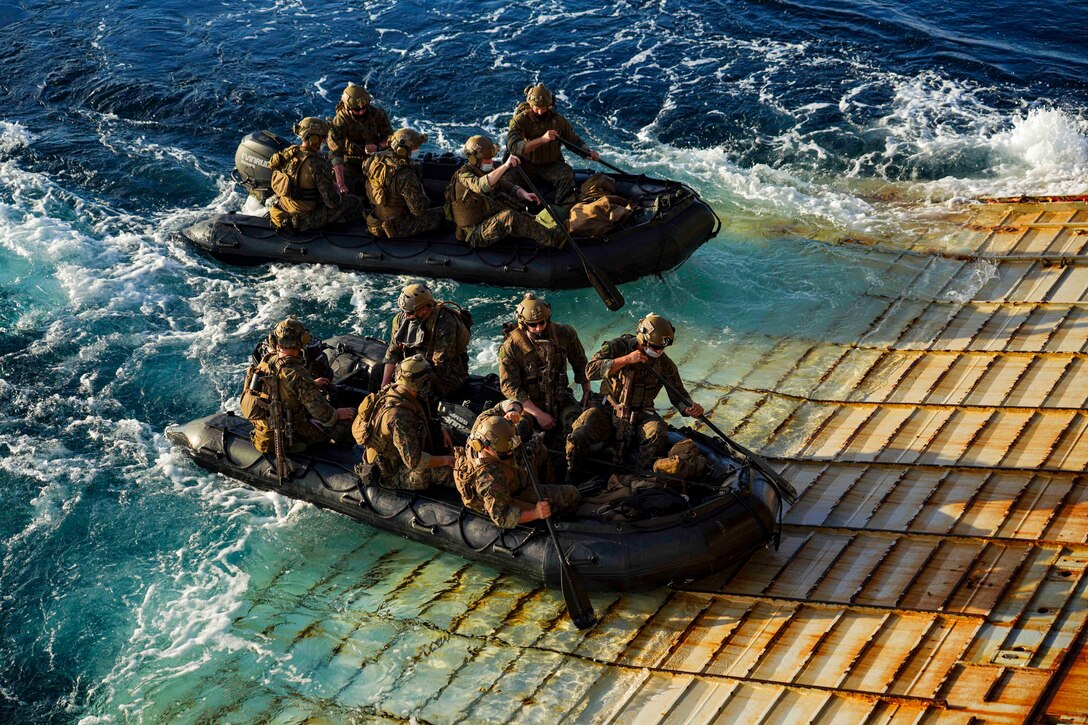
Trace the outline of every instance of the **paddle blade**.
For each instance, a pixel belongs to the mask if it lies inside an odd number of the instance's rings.
[[[622,308],[625,304],[625,300],[622,294],[610,281],[602,279],[595,270],[587,269],[587,277],[609,311],[616,311]]]
[[[581,630],[593,627],[598,621],[587,593],[582,587],[581,582],[573,573],[565,562],[561,562],[560,573],[561,590],[567,607],[568,613],[576,627]]]

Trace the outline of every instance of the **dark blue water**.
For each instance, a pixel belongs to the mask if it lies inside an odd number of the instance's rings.
[[[851,340],[865,331],[855,312],[871,292],[896,295],[918,270],[860,251],[818,243],[848,237],[901,245],[924,234],[940,245],[952,201],[982,194],[1088,192],[1088,49],[1082,35],[1084,3],[788,2],[547,2],[91,2],[79,0],[0,6],[0,672],[1,721],[289,720],[314,713],[487,720],[479,710],[443,709],[416,694],[405,672],[352,678],[359,667],[403,667],[398,643],[431,631],[404,624],[403,612],[447,624],[425,601],[454,575],[469,588],[494,580],[497,573],[199,471],[168,448],[163,428],[234,404],[247,350],[278,318],[297,312],[319,333],[383,331],[400,278],[353,275],[326,268],[228,269],[176,243],[169,233],[212,212],[240,207],[244,199],[228,178],[238,138],[262,127],[285,133],[302,115],[329,115],[346,81],[364,82],[395,121],[430,133],[430,150],[454,150],[473,133],[500,134],[525,85],[542,80],[557,92],[562,110],[606,158],[621,166],[689,181],[712,203],[728,225],[678,272],[625,286],[628,308],[606,315],[591,291],[550,294],[558,317],[578,325],[589,347],[652,310],[670,316],[680,327],[676,349],[686,379],[729,385],[742,362],[783,338]],[[444,282],[438,291],[471,306],[479,322],[472,351],[478,370],[493,370],[499,329],[518,293]],[[314,622],[359,633],[355,660],[320,659],[279,633]],[[379,596],[425,560],[416,602]],[[975,286],[991,271],[980,266],[958,284]],[[431,659],[453,668],[463,661],[441,649]]]

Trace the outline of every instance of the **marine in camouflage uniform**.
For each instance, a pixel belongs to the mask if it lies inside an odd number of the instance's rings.
[[[573,327],[551,320],[551,305],[528,292],[516,308],[516,324],[507,326],[505,339],[498,352],[501,389],[506,398],[522,403],[530,414],[527,418],[545,417],[545,426],[564,436],[582,410],[568,384],[567,365],[573,369],[575,383],[581,386],[584,396],[590,391],[586,372],[587,359],[582,343]],[[533,409],[541,410],[546,416],[538,416]]]
[[[372,104],[370,95],[361,85],[349,84],[342,94],[327,136],[331,164],[338,181],[342,181],[346,190],[360,193],[365,178],[363,163],[369,155],[386,146],[388,137],[394,132],[385,111]],[[373,150],[367,151],[369,145]]]
[[[468,162],[455,172],[446,190],[447,216],[455,223],[455,237],[475,248],[487,247],[509,236],[528,238],[546,247],[561,248],[567,240],[559,229],[550,229],[537,222],[535,218],[521,209],[518,200],[539,203],[537,198],[505,177],[508,169],[517,167],[518,161],[514,156],[495,169],[485,170],[481,165],[486,161],[490,162],[498,150],[492,141],[483,136],[472,136],[464,147]]]
[[[411,355],[421,354],[434,366],[434,379],[432,385],[439,398],[446,399],[462,392],[468,381],[468,357],[467,350],[470,334],[459,313],[446,303],[437,303],[430,290],[422,283],[405,286],[398,300],[400,310],[392,319],[390,340],[384,360],[385,370],[383,385],[391,380],[395,365]]]
[[[654,402],[663,385],[647,369],[654,369],[680,393],[688,395],[675,364],[663,350],[672,343],[674,332],[672,325],[662,317],[652,314],[640,321],[637,336],[628,334],[604,343],[589,361],[586,372],[589,379],[602,381],[600,391],[606,401],[606,406],[595,406],[582,413],[575,422],[567,441],[566,451],[569,470],[577,470],[593,445],[612,439],[622,448],[628,443],[638,445],[637,466],[645,470],[668,449],[668,427],[654,408]],[[702,408],[696,404],[682,409],[686,415],[701,416]],[[682,398],[668,390],[670,401],[678,408],[686,404]]]
[[[424,189],[418,164],[410,157],[427,139],[427,135],[417,133],[410,129],[399,129],[390,138],[390,148],[372,155],[366,162],[367,194],[373,208],[367,219],[368,230],[377,237],[395,238],[406,237],[439,229],[446,220],[443,207],[430,208],[430,201]]]
[[[331,166],[318,152],[329,127],[321,118],[306,118],[294,127],[303,143],[273,154],[268,166],[273,172],[273,188],[277,190],[277,203],[270,208],[270,220],[277,229],[284,228],[298,232],[318,229],[335,222],[360,220],[363,215],[363,199],[351,194],[341,194],[334,181]]]
[[[360,444],[365,441],[364,464],[377,466],[380,472],[382,485],[391,488],[419,491],[432,485],[452,485],[452,456],[431,454],[440,448],[432,433],[437,426],[423,400],[432,378],[432,369],[421,356],[411,356],[398,367],[397,382],[380,393],[379,408],[370,422],[370,429],[366,438],[360,428],[363,422],[358,417],[352,431]],[[365,468],[359,472],[365,475]]]
[[[509,528],[540,518],[541,507],[517,449],[520,445],[512,424],[500,416],[482,417],[473,429],[468,448],[455,448],[454,459],[454,482],[466,506],[489,517],[498,527]],[[541,493],[552,511],[559,514],[573,512],[581,501],[578,492],[573,486],[540,484]]]
[[[510,123],[506,144],[508,153],[523,159],[523,171],[534,181],[542,179],[554,186],[556,203],[562,204],[568,202],[574,187],[574,173],[572,167],[564,161],[560,138],[586,149],[586,145],[567,120],[555,110],[555,97],[545,85],[537,85],[525,87],[526,101],[519,105]],[[590,158],[596,160],[597,152],[590,151]]]
[[[298,353],[302,345],[303,335],[309,335],[302,323],[292,317],[280,323],[273,333],[278,350],[267,355],[258,367],[267,369],[276,376],[280,401],[283,407],[287,437],[291,442],[285,453],[300,453],[313,444],[326,442],[347,443],[351,441],[350,420],[355,410],[346,408],[335,409],[315,382],[313,375]],[[273,432],[270,421],[256,418],[251,436],[255,448],[263,453],[274,453]]]

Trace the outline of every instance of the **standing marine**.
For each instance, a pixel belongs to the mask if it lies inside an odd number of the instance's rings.
[[[543,501],[537,498],[518,450],[522,443],[512,422],[502,415],[489,415],[480,419],[473,429],[465,448],[456,448],[454,454],[454,482],[466,506],[489,517],[498,527],[513,528],[519,524],[550,517],[554,511],[558,513],[574,512],[580,502],[578,491],[574,486],[540,484]]]
[[[388,145],[388,138],[393,131],[387,115],[381,108],[373,105],[371,96],[363,86],[349,83],[343,92],[328,133],[328,143],[330,158],[337,184],[342,192],[362,193],[361,188],[364,179],[363,162],[367,157]]]
[[[510,123],[506,144],[508,153],[523,159],[522,170],[534,181],[540,179],[548,182],[555,188],[555,202],[561,204],[569,202],[574,186],[573,168],[563,160],[561,139],[587,150],[590,159],[597,160],[600,154],[589,149],[567,120],[556,111],[554,94],[542,83],[525,87],[526,100],[519,105]]]
[[[382,383],[383,388],[392,381],[396,365],[409,356],[420,354],[434,366],[433,388],[439,399],[461,400],[468,380],[468,345],[470,338],[471,315],[454,303],[436,300],[431,290],[419,282],[403,287],[397,303],[400,310],[392,319],[390,340],[384,360],[385,365]]]
[[[446,190],[447,216],[452,219],[456,228],[455,237],[475,248],[487,247],[508,236],[524,237],[534,240],[543,246],[561,248],[567,239],[559,229],[550,229],[537,222],[535,218],[524,211],[524,206],[517,200],[538,205],[541,200],[505,177],[509,169],[518,167],[520,159],[513,155],[496,168],[493,162],[499,149],[487,136],[478,135],[469,138],[464,147],[467,162],[455,172]]]
[[[373,209],[367,217],[368,230],[376,237],[395,238],[406,237],[435,230],[441,227],[445,220],[444,207],[430,208],[430,201],[425,191],[418,162],[411,157],[428,139],[427,135],[403,127],[389,137],[389,147],[370,156],[366,162],[366,192]]]
[[[352,408],[334,408],[318,385],[301,356],[302,348],[309,343],[311,335],[301,321],[292,316],[280,322],[272,333],[276,349],[247,371],[240,407],[243,415],[255,425],[251,437],[255,448],[263,453],[275,453],[275,438],[281,436],[284,453],[301,453],[312,445],[331,441],[341,444],[351,444],[350,422],[357,412]]]
[[[382,485],[391,488],[419,491],[432,485],[452,485],[453,455],[434,455],[439,449],[450,450],[449,433],[435,421],[428,400],[433,379],[433,367],[418,353],[405,359],[397,365],[395,382],[384,390],[368,395],[361,406],[352,427],[356,442],[365,448],[363,460],[356,469],[362,480],[368,481],[374,466],[380,471]]]
[[[505,338],[498,352],[501,391],[509,399],[518,401],[539,428],[564,434],[582,410],[568,384],[567,367],[573,368],[575,383],[581,386],[583,401],[590,394],[590,384],[586,374],[587,359],[582,343],[572,326],[553,321],[551,307],[545,300],[527,292],[515,309],[516,323],[504,327]]]
[[[592,445],[613,439],[615,460],[623,460],[631,446],[637,446],[637,466],[648,470],[655,459],[660,457],[669,447],[667,426],[655,409],[654,402],[663,384],[646,369],[654,369],[677,390],[690,398],[674,363],[664,351],[673,343],[675,332],[673,325],[664,317],[651,313],[639,321],[636,335],[627,334],[604,343],[588,362],[586,373],[590,380],[602,380],[600,390],[606,405],[591,407],[578,417],[567,440],[566,453],[569,472],[579,470]],[[697,403],[682,409],[684,415],[696,417],[703,415],[703,408]],[[669,390],[670,401],[679,408],[684,401]]]
[[[360,197],[340,191],[333,180],[333,173],[329,164],[319,153],[328,133],[329,126],[325,120],[317,117],[306,117],[296,124],[294,131],[302,143],[277,152],[268,162],[272,173],[271,185],[278,198],[270,210],[270,220],[276,228],[300,232],[320,228],[328,224],[341,221],[356,221],[362,217],[363,203]]]

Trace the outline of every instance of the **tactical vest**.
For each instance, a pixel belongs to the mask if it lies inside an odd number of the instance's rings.
[[[660,382],[644,369],[644,365],[659,365],[659,361],[666,359],[664,352],[660,358],[650,360],[643,364],[625,366],[616,374],[605,378],[601,384],[601,394],[610,397],[616,404],[625,404],[629,412],[637,410],[651,410],[654,406],[654,401],[662,386]],[[615,356],[619,357],[636,349],[638,345],[634,335],[626,334],[609,343]]]
[[[466,506],[486,515],[483,499],[478,490],[476,481],[480,473],[485,469],[498,470],[511,496],[515,495],[522,490],[522,482],[517,468],[492,457],[483,458],[466,448],[459,447],[454,449],[454,482]]]
[[[367,144],[379,144],[387,139],[382,134],[388,134],[388,120],[383,110],[372,105],[361,121],[356,120],[347,110],[345,105],[342,101],[337,103],[335,116],[333,120],[333,135],[337,142],[336,155],[341,155],[344,160],[350,163],[353,168],[357,168],[368,155],[365,148]],[[386,128],[379,129],[379,122]]]
[[[542,117],[537,116],[529,107],[526,101],[521,103],[518,107],[510,124],[512,130],[516,125],[522,133],[526,142],[541,137],[547,130],[555,130],[563,137],[563,128],[562,117],[553,109]],[[523,160],[530,163],[539,165],[552,163],[564,160],[561,149],[562,145],[559,141],[544,144],[525,154]]]
[[[467,232],[474,228],[486,219],[506,208],[487,195],[473,191],[460,182],[460,178],[463,173],[469,173],[477,178],[486,175],[482,170],[470,164],[465,164],[454,175],[446,190],[446,200],[449,213],[457,228],[457,240],[464,241],[467,237]]]
[[[523,381],[534,401],[547,407],[554,407],[557,403],[559,388],[565,385],[566,376],[567,352],[557,341],[555,331],[557,323],[550,323],[548,339],[534,342],[523,328],[515,324],[504,330],[521,354],[519,362],[523,370]],[[541,353],[541,344],[553,347],[553,352],[547,355]],[[554,415],[557,411],[548,409],[549,414]]]
[[[320,195],[311,178],[306,185],[300,176],[306,164],[312,160],[318,163],[322,162],[319,156],[297,145],[275,154],[268,163],[272,173],[271,185],[278,198],[277,205],[287,214],[307,214],[317,207]]]
[[[362,437],[368,441],[366,448],[366,463],[377,463],[382,474],[386,476],[391,475],[401,464],[400,455],[394,444],[392,432],[392,419],[396,410],[406,410],[414,417],[418,427],[418,434],[425,450],[432,447],[429,427],[427,423],[427,414],[422,405],[416,398],[405,394],[393,386],[378,394],[379,398],[375,402],[376,411],[371,418],[368,432],[357,431],[353,423],[353,433],[358,441]]]
[[[404,197],[394,191],[394,178],[401,169],[407,168],[415,172],[411,160],[397,155],[395,151],[388,149],[371,157],[367,164],[367,181],[366,186],[367,194],[375,208],[374,212],[381,220],[395,220],[411,215]]]
[[[470,331],[473,321],[471,313],[455,303],[439,300],[434,311],[422,325],[413,320],[407,322],[401,312],[394,317],[392,333],[393,341],[406,357],[419,353],[429,361],[433,359],[436,342],[436,330],[440,315],[445,314],[452,316],[454,323],[458,326],[456,344],[458,354],[465,354],[471,335]],[[422,328],[422,339],[417,335],[412,335],[413,325],[417,331]]]
[[[322,430],[308,422],[311,417],[309,412],[291,387],[285,381],[283,373],[286,368],[295,367],[308,374],[304,364],[298,357],[283,357],[277,354],[268,356],[256,367],[258,371],[275,376],[268,378],[270,384],[273,379],[278,387],[279,396],[284,413],[284,426],[290,437],[300,441],[313,442],[324,440],[325,435]],[[265,413],[255,412],[258,417],[252,418],[245,416],[254,423],[255,438],[263,440],[271,437],[272,423],[268,420],[267,405],[270,396],[266,391],[261,397],[262,405],[255,406],[254,410],[264,409]],[[242,413],[246,416],[246,405],[243,399]]]

